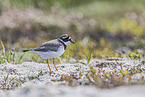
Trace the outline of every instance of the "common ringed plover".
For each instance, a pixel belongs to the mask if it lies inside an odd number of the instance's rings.
[[[47,59],[47,62],[50,72],[51,70],[48,59],[53,58],[53,63],[56,70],[58,71],[57,67],[55,65],[55,58],[60,56],[65,52],[67,45],[68,45],[75,42],[76,41],[73,41],[69,35],[65,34],[61,35],[58,39],[51,40],[44,43],[33,49],[26,49],[22,51],[25,52],[31,52],[35,53],[41,57],[43,59]]]

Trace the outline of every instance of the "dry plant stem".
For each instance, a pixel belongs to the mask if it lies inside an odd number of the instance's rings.
[[[53,64],[56,70],[58,71],[58,70],[55,64],[55,59],[53,57]]]
[[[51,73],[51,70],[48,59],[47,58],[47,63],[50,71]]]
[[[3,42],[1,38],[1,35],[0,38],[1,44],[2,46],[4,54],[5,52],[5,48]]]

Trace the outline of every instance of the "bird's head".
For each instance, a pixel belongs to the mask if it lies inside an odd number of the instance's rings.
[[[71,43],[75,43],[75,42],[69,35],[65,34],[64,34],[62,35],[58,38],[58,39],[62,41],[65,45],[69,45]]]

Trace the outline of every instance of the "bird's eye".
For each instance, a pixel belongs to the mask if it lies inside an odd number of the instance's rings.
[[[69,36],[64,38],[67,40],[69,39]]]

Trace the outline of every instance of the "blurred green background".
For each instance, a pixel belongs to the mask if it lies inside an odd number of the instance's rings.
[[[108,56],[119,56],[119,53],[116,53],[116,49],[123,47],[125,47],[130,50],[134,50],[144,48],[145,42],[145,0],[0,0],[0,35],[1,39],[4,44],[6,49],[11,49],[20,50],[26,48],[31,48],[35,47],[44,42],[52,39],[57,38],[62,34],[66,33],[70,35],[76,41],[76,45],[71,45],[67,48],[67,52],[63,56],[64,58],[70,56],[68,57],[81,58],[87,58],[91,54],[92,58],[102,58]]]

